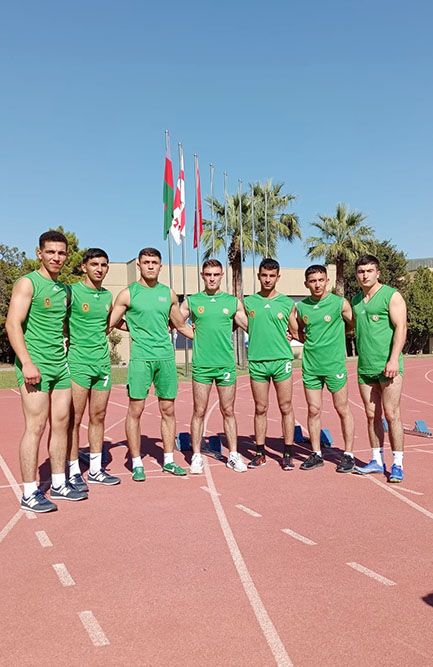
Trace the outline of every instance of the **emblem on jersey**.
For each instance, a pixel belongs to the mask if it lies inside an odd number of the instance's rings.
[[[324,321],[329,323],[332,319],[333,318],[329,315],[325,315],[323,319],[324,319]]]
[[[229,309],[227,308],[223,308],[223,312],[226,316],[227,315],[229,314]]]
[[[167,297],[159,296],[161,297],[158,297],[159,302],[167,302]]]
[[[52,306],[52,302],[51,302],[50,298],[45,298],[44,301],[44,305],[46,308],[50,308]]]
[[[254,318],[255,316],[255,312],[256,311],[252,310],[250,311],[249,311],[248,315],[250,316],[248,317]]]
[[[371,319],[375,322],[379,321],[380,318],[379,317],[377,314],[375,314],[371,316]]]
[[[108,303],[107,305],[106,303],[105,308],[107,312],[108,312],[110,308]]]
[[[336,379],[343,379],[345,375],[344,373],[339,373],[341,374],[336,374]]]
[[[54,287],[52,288],[54,292],[58,292],[60,289],[59,287],[55,285],[56,286],[52,286]]]
[[[202,306],[199,306],[198,309],[197,308],[199,314],[203,314],[205,310],[206,309]]]
[[[308,324],[309,320],[308,316],[306,315],[305,314],[302,318],[303,322],[306,324]]]
[[[265,309],[269,309],[271,306],[268,304],[267,303],[264,307]]]
[[[89,310],[89,305],[88,303],[84,303],[83,302],[82,307],[83,312],[88,312]]]
[[[279,320],[283,319],[284,316],[282,312],[278,312],[280,313],[277,313],[277,317]]]

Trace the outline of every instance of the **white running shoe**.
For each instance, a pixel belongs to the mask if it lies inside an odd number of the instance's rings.
[[[229,468],[237,472],[247,472],[247,465],[243,461],[239,453],[237,452],[230,452],[226,465]]]
[[[190,467],[190,471],[189,469],[190,474],[202,474],[204,471],[204,463],[202,455],[199,453],[195,453],[197,454],[193,454]]]

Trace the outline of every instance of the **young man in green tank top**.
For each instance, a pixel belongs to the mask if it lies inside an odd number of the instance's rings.
[[[305,285],[310,292],[310,296],[296,304],[296,315],[290,319],[290,329],[293,336],[304,343],[302,358],[302,376],[305,395],[308,407],[308,429],[313,453],[299,466],[303,470],[310,470],[324,465],[320,444],[322,400],[323,389],[325,385],[331,393],[334,407],[340,419],[344,443],[344,453],[335,471],[342,473],[352,472],[355,466],[353,453],[354,433],[354,424],[348,401],[345,330],[346,324],[352,326],[352,310],[347,300],[328,291],[329,281],[326,267],[321,265],[312,265],[305,270]]]
[[[292,448],[294,428],[294,416],[292,404],[292,368],[293,354],[287,335],[289,317],[295,308],[294,300],[276,291],[276,286],[280,276],[280,264],[272,258],[264,258],[259,266],[258,277],[261,287],[258,293],[245,297],[244,301],[247,317],[247,327],[249,339],[248,350],[248,362],[251,388],[255,405],[254,423],[256,455],[248,464],[248,468],[256,468],[266,464],[265,446],[270,382],[273,382],[281,415],[284,446],[281,466],[284,471],[294,469]]]
[[[163,471],[177,475],[186,475],[184,469],[174,463],[173,455],[176,433],[176,423],[174,403],[177,393],[177,374],[174,352],[169,332],[169,323],[186,337],[192,339],[193,335],[191,327],[185,323],[179,309],[177,296],[173,290],[157,281],[162,267],[161,254],[156,248],[145,248],[139,251],[137,264],[140,272],[140,279],[119,293],[116,299],[110,319],[109,329],[114,327],[124,316],[131,336],[131,356],[128,369],[128,385],[129,405],[126,420],[126,435],[131,455],[134,481],[145,481],[145,474],[140,452],[140,421],[150,387],[154,385],[161,416],[161,433],[164,451]]]
[[[112,304],[112,293],[101,286],[109,268],[109,259],[107,253],[99,248],[89,248],[83,258],[81,269],[84,275],[84,280],[71,285],[71,296],[68,321],[69,338],[68,361],[71,375],[72,393],[72,405],[68,453],[69,481],[77,488],[88,491],[88,487],[81,474],[78,457],[79,451],[79,433],[82,419],[87,403],[89,413],[88,436],[90,455],[90,464],[88,478],[89,484],[115,485],[120,483],[120,478],[108,474],[102,467],[102,452],[105,416],[111,387],[111,366],[107,335],[107,327]]]
[[[388,424],[390,444],[393,452],[393,463],[388,481],[397,483],[403,481],[403,459],[404,435],[400,412],[400,404],[403,374],[403,361],[402,352],[406,338],[407,328],[406,304],[402,296],[397,290],[379,282],[380,268],[378,259],[371,255],[364,255],[357,260],[355,266],[357,279],[362,291],[353,298],[352,303],[355,321],[355,330],[358,355],[358,383],[367,418],[369,439],[372,450],[372,460],[365,466],[355,468],[357,474],[385,473],[385,466],[382,456],[383,452],[384,432],[382,420],[382,408]]]
[[[227,467],[237,472],[245,472],[247,468],[237,450],[237,427],[234,409],[236,386],[236,371],[232,335],[234,321],[239,324],[242,313],[245,317],[242,305],[236,297],[221,291],[220,287],[223,276],[222,264],[217,259],[209,259],[203,263],[201,275],[204,283],[204,291],[191,295],[181,303],[181,312],[184,318],[192,317],[194,328],[192,363],[193,412],[191,423],[191,440],[193,455],[190,470],[191,474],[201,474],[204,469],[204,462],[200,452],[204,421],[213,382],[216,384],[220,410],[222,415],[229,453]]]
[[[87,498],[87,494],[70,485],[65,475],[67,436],[71,398],[71,384],[64,343],[64,324],[67,310],[68,288],[57,280],[67,257],[67,238],[62,234],[53,230],[41,235],[37,252],[40,268],[21,278],[14,286],[5,327],[16,356],[16,370],[25,422],[25,431],[20,444],[20,463],[24,489],[20,507],[35,512],[49,512],[57,509],[56,505],[47,498],[38,486],[36,479],[39,447],[47,422],[50,427],[49,452],[52,476],[51,495],[52,499],[78,501]]]

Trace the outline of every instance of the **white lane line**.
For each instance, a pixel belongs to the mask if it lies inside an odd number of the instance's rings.
[[[423,492],[420,492],[416,491],[400,486],[399,485],[399,490],[414,495],[422,496],[423,494],[424,496]]]
[[[422,453],[433,454],[433,451],[426,450],[424,449],[414,448],[411,450],[420,453]]]
[[[290,529],[286,528],[281,529],[282,532],[307,545],[316,545],[317,543],[302,535],[295,532]]]
[[[397,584],[393,581],[355,562],[348,562],[347,565],[357,571],[369,577],[374,579],[380,583],[387,586],[393,586]]]
[[[433,370],[430,370],[426,372],[425,376],[424,376],[427,381],[431,383],[433,383],[433,380],[428,377],[433,371]]]
[[[284,645],[262,601],[241,553],[217,493],[211,470],[205,458],[205,474],[213,504],[225,539],[240,580],[261,629],[278,667],[293,667],[293,663],[287,653]],[[204,435],[206,435],[209,418],[219,402],[217,398],[206,415],[204,426]]]
[[[48,547],[52,547],[53,545],[46,532],[44,531],[35,531],[35,534],[41,546],[45,548]]]
[[[18,510],[15,515],[14,515],[0,532],[0,543],[4,540],[9,533],[18,522],[21,517],[24,513],[22,510]]]
[[[22,495],[22,491],[20,486],[13,475],[12,471],[11,471],[3,457],[0,454],[0,466],[12,489],[18,501],[20,502]],[[32,512],[25,512],[26,517],[31,520],[36,519],[36,515]]]
[[[66,567],[64,563],[59,563],[57,564],[53,564],[52,566],[57,575],[59,579],[61,584],[66,587],[75,585],[75,582]]]
[[[92,611],[84,611],[82,612],[78,612],[78,615],[84,627],[87,632],[92,643],[96,647],[104,646],[111,644],[102,629],[95,617]]]
[[[376,484],[408,505],[426,516],[431,519],[433,519],[433,513],[424,508],[413,501],[400,494],[393,488],[390,487],[393,485],[388,485],[383,483],[376,479],[372,475],[368,475],[367,479]]]
[[[11,391],[19,396],[21,396],[20,392],[19,391],[15,389],[11,389]]]
[[[237,504],[236,507],[246,513],[252,516],[257,518],[261,518],[263,516],[262,515],[247,507],[241,504]]]
[[[419,403],[433,407],[433,404],[423,400],[419,399],[416,398],[410,395],[403,393],[402,392],[402,396],[410,399]]]
[[[206,492],[210,494],[212,494],[212,492],[210,488],[206,486],[201,486],[200,488]],[[216,492],[216,495],[218,496],[222,495],[220,493]]]

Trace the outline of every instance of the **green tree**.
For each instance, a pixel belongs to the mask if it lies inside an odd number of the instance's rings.
[[[24,267],[25,259],[25,253],[14,247],[9,247],[0,243],[0,359],[3,361],[10,361],[13,356],[13,352],[10,346],[5,330],[5,323],[10,299],[14,283],[21,277],[25,271]]]
[[[375,238],[368,246],[368,254],[372,254],[378,258],[381,268],[380,281],[404,292],[408,278],[408,274],[406,266],[407,260],[404,252],[399,250],[388,240],[381,241]],[[347,299],[351,300],[360,288],[357,282],[355,272],[355,261],[348,261],[344,267],[344,293]]]
[[[79,240],[74,232],[66,231],[61,225],[55,228],[50,228],[65,235],[68,241],[68,257],[59,276],[59,281],[69,284],[79,281],[82,275],[80,269],[85,250],[79,248]],[[38,259],[26,259],[24,263],[25,272],[29,272],[38,269],[40,265]],[[37,247],[35,251],[36,254]]]
[[[373,229],[363,224],[367,217],[358,211],[350,211],[344,203],[338,203],[336,209],[335,216],[319,215],[319,221],[311,223],[313,227],[321,233],[316,236],[311,236],[306,240],[307,254],[311,259],[323,259],[327,264],[336,263],[336,293],[344,296],[344,267],[346,263],[354,260],[361,254],[366,253],[373,238]]]
[[[268,256],[276,257],[278,241],[282,240],[293,241],[296,237],[300,238],[301,234],[297,214],[285,212],[287,208],[295,198],[293,194],[283,194],[283,183],[272,184],[271,180],[264,183],[253,183],[254,201],[255,253],[264,258],[267,249]],[[252,200],[251,191],[241,194],[227,195],[227,210],[228,248],[225,247],[225,225],[224,202],[214,198],[213,203],[215,222],[215,256],[221,251],[228,252],[228,260],[232,270],[232,291],[237,297],[241,296],[241,258],[240,235],[239,206],[242,211],[242,226],[243,260],[253,252],[252,218]],[[203,257],[206,259],[212,256],[212,233],[210,220],[203,220],[204,230],[202,241],[204,249]],[[268,232],[266,245],[265,218],[265,191],[267,200],[267,224]],[[210,207],[213,200],[209,197],[205,199]]]
[[[418,268],[413,278],[409,283],[406,290],[406,298],[408,313],[408,333],[406,347],[406,351],[413,354],[422,353],[427,346],[429,337],[433,335],[433,273],[427,268]]]

